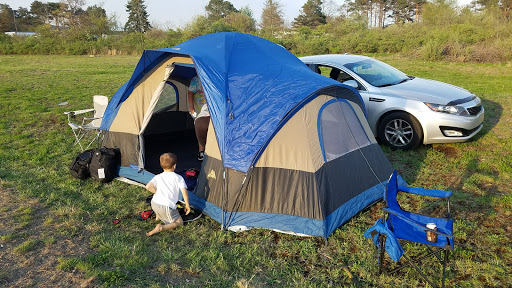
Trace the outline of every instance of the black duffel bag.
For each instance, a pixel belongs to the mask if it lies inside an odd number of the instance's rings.
[[[95,150],[98,150],[96,149],[91,149],[80,153],[72,162],[69,168],[70,174],[75,178],[83,180],[88,178],[90,177],[89,166]]]
[[[105,183],[111,182],[115,178],[118,176],[118,167],[120,166],[121,156],[119,148],[109,148],[101,147],[103,148],[95,149],[91,161],[89,165],[89,171],[92,178],[98,181]]]

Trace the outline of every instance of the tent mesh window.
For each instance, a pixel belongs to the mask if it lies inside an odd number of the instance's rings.
[[[168,111],[177,111],[177,89],[174,84],[170,82],[166,82],[159,99],[156,105],[154,110],[155,112],[153,113],[162,113]]]
[[[320,112],[320,119],[319,123],[320,127],[319,132],[320,133],[322,153],[325,161],[327,162],[337,158],[345,154],[360,148],[371,144],[369,139],[360,123],[358,118],[353,109],[347,102],[341,101],[328,101]]]

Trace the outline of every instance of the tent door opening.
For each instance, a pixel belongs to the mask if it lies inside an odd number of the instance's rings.
[[[187,109],[187,96],[190,79],[181,77],[175,73],[179,71],[174,70],[166,81],[158,97],[149,120],[141,135],[140,139],[142,143],[141,147],[145,170],[155,174],[162,172],[159,161],[160,155],[164,153],[169,152],[176,154],[178,159],[176,170],[178,172],[192,168],[200,169],[202,163],[197,160],[198,145],[194,127],[194,122]]]

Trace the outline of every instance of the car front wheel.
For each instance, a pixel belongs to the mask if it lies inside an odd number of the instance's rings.
[[[400,149],[405,150],[414,148],[420,144],[423,138],[423,134],[421,126],[417,119],[408,113],[402,112],[394,112],[384,117],[379,125],[379,132],[378,130],[379,137],[382,143],[394,149]]]

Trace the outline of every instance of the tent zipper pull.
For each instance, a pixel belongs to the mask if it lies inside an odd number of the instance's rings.
[[[232,104],[228,96],[227,100],[229,105],[230,114],[229,112],[229,118],[230,120],[234,120],[234,115],[232,111]]]

